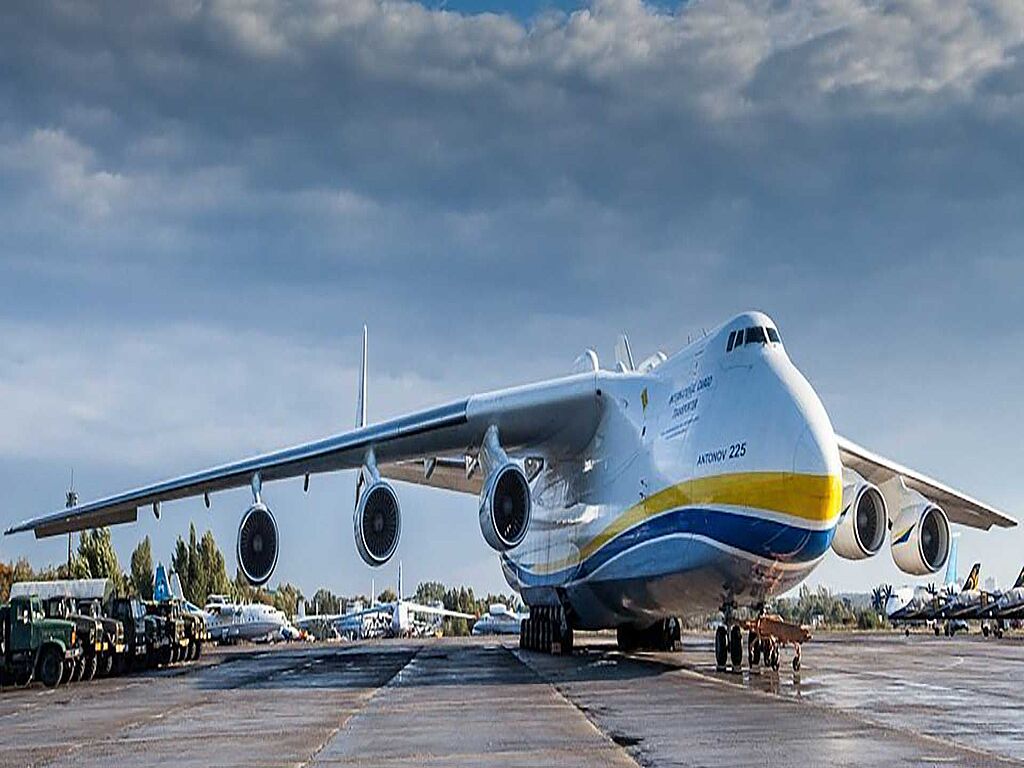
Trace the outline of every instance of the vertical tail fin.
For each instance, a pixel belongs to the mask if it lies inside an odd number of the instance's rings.
[[[167,576],[164,567],[161,562],[157,567],[155,576],[154,591],[154,598],[157,602],[170,600],[172,596]]]
[[[972,568],[967,578],[964,583],[963,590],[964,592],[977,590],[979,586],[979,582],[981,563],[975,563]]]
[[[367,327],[364,323],[363,329],[361,361],[359,375],[357,399],[356,428],[360,428],[366,426],[367,407],[366,399],[367,389],[367,348],[368,344],[367,331]]]
[[[627,372],[635,370],[635,365],[631,349],[627,335],[623,333],[618,336],[615,347],[615,356],[617,368],[620,372]]]
[[[1014,588],[1024,587],[1024,569],[1023,567],[1014,585]]]
[[[178,573],[172,573],[170,580],[170,592],[173,597],[180,600],[184,600],[183,588]]]
[[[953,534],[948,558],[944,584],[947,587],[951,587],[955,588],[959,582],[958,575],[958,545],[960,533]]]

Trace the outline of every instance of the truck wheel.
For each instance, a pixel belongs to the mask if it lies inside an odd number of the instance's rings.
[[[93,656],[86,659],[84,663],[84,669],[82,677],[83,680],[90,681],[94,679],[96,675],[98,664],[97,657]]]
[[[113,654],[109,653],[103,656],[98,665],[98,671],[101,676],[106,677],[110,675],[114,664]]]
[[[37,675],[41,682],[48,688],[54,688],[59,685],[63,676],[63,662],[60,652],[55,648],[49,648],[43,654],[40,660]]]

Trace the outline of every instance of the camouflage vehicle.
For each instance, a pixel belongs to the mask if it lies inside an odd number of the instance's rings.
[[[194,661],[199,659],[204,643],[210,639],[205,619],[190,610],[188,606],[178,602],[185,625],[188,644],[184,658],[187,661]]]
[[[76,628],[73,622],[46,618],[41,601],[35,596],[12,597],[8,604],[0,606],[0,685],[14,684],[27,685],[34,677],[49,687],[55,687],[63,680],[66,667],[75,663],[82,653],[76,634]]]
[[[171,663],[176,663],[185,660],[188,653],[191,640],[188,632],[193,631],[192,617],[184,612],[180,603],[175,600],[153,602],[151,612],[164,618],[175,625],[174,641],[171,646]],[[148,603],[146,609],[150,611]]]
[[[170,610],[167,603],[161,603],[153,601],[143,601],[147,618],[152,620],[153,634],[147,636],[151,639],[149,666],[165,665],[177,662],[183,655],[188,644],[183,619]]]
[[[116,670],[118,674],[123,670],[125,663],[126,640],[124,627],[121,621],[104,615],[100,601],[96,598],[81,598],[76,601],[78,612],[82,615],[88,616],[102,622],[105,644],[107,648],[99,658],[97,673],[102,676],[108,676]]]
[[[126,646],[123,658],[125,667],[138,667],[146,664],[148,650],[146,618],[146,610],[138,598],[112,597],[107,604],[107,614],[121,623],[123,627]]]

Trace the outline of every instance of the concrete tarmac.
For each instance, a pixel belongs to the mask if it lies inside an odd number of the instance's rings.
[[[118,765],[176,766],[616,766],[807,765],[856,766],[941,764],[983,765],[1024,763],[1024,641],[844,633],[824,636],[805,648],[803,670],[719,672],[713,667],[711,637],[686,637],[682,653],[621,655],[606,638],[589,637],[573,657],[553,657],[518,650],[513,638],[448,639],[216,650],[194,665],[46,690],[38,686],[0,693],[0,766],[70,765],[79,768]]]

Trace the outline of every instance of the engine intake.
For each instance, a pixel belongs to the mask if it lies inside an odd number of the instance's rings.
[[[361,557],[368,565],[376,567],[385,564],[392,556],[397,548],[401,532],[401,516],[399,500],[393,488],[385,482],[377,480],[360,497],[355,510],[354,519],[354,531],[357,548]]]
[[[848,470],[844,472],[843,509],[832,543],[833,550],[841,557],[852,560],[859,560],[873,556],[879,552],[884,544],[888,519],[887,507],[883,495],[879,489],[854,472]]]
[[[479,519],[482,533],[489,546],[496,551],[504,552],[520,544],[525,536],[530,523],[532,509],[531,492],[525,472],[516,464],[510,462],[496,468],[485,482],[480,504]]]
[[[260,586],[267,582],[275,569],[279,552],[279,537],[276,522],[269,508],[260,501],[250,507],[243,516],[238,530],[237,545],[237,559],[240,570],[251,585]]]
[[[938,572],[946,564],[950,547],[950,532],[948,520],[942,509],[916,494],[920,499],[903,506],[893,523],[891,548],[894,561],[903,572],[913,575],[926,575]]]

